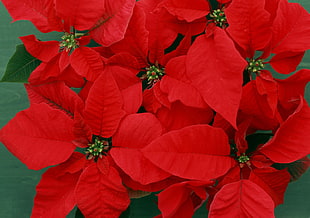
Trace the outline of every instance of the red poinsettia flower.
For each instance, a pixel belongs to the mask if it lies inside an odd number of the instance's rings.
[[[232,2],[224,11],[226,16],[228,25],[226,31],[238,46],[240,51],[244,58],[248,58],[249,65],[248,69],[250,74],[258,71],[262,69],[267,62],[278,72],[286,74],[293,72],[301,60],[306,50],[310,48],[309,39],[310,35],[308,30],[310,21],[310,17],[308,12],[303,7],[296,3],[290,3],[284,0],[280,1],[273,0],[271,1],[252,1],[238,0]],[[271,54],[276,54],[268,61],[266,61]],[[256,54],[257,50],[264,53],[260,55]],[[258,19],[252,19],[254,15]]]
[[[152,182],[161,181],[171,175],[158,168],[146,159],[139,150],[160,135],[162,130],[159,122],[153,115],[145,113],[146,114],[133,114],[126,117],[120,125],[120,127],[112,137],[112,145],[103,139],[96,138],[92,144],[88,144],[85,154],[75,152],[66,162],[47,170],[37,187],[37,194],[35,198],[32,217],[43,217],[66,216],[72,209],[76,205],[86,217],[117,217],[129,206],[129,194],[126,187],[123,185],[122,172],[124,172],[134,180],[137,180],[145,184]]]
[[[85,83],[84,78],[92,81],[103,71],[104,67],[103,62],[99,54],[92,49],[84,46],[89,43],[90,37],[75,38],[71,35],[66,34],[63,38],[63,42],[53,41],[48,41],[44,42],[37,40],[34,35],[25,36],[20,38],[23,42],[28,52],[33,56],[42,61],[42,62],[31,74],[28,80],[30,83],[35,85],[60,80],[65,81],[69,86],[80,87]]]
[[[270,137],[266,138],[260,145],[255,141],[250,144],[245,139],[250,122],[246,121],[239,125],[234,140],[235,144],[229,145],[228,138],[222,129],[217,128],[205,125],[198,125],[186,127],[182,129],[169,132],[160,137],[143,149],[144,155],[156,165],[161,168],[174,175],[187,179],[206,181],[213,179],[218,179],[219,183],[215,187],[210,187],[210,194],[215,197],[210,206],[210,214],[218,216],[225,213],[226,209],[240,215],[253,214],[257,214],[247,204],[253,205],[257,203],[254,197],[249,196],[251,189],[257,190],[257,195],[266,200],[263,201],[267,210],[259,212],[261,216],[273,214],[273,207],[283,202],[283,196],[286,188],[290,180],[290,175],[286,169],[280,170],[274,168],[272,163],[292,163],[301,159],[310,153],[308,143],[310,139],[307,135],[305,129],[308,125],[309,120],[309,107],[302,99],[298,108],[282,123],[272,139],[265,143]],[[239,194],[230,202],[222,200],[227,190]],[[231,208],[236,204],[241,205],[237,211]],[[249,199],[245,203],[240,199]],[[302,126],[302,128],[296,128],[296,126]]]
[[[157,33],[158,29],[154,27],[155,23],[151,24],[146,23],[145,14],[148,11],[139,4],[137,4],[133,15],[129,25],[129,30],[126,34],[124,39],[119,42],[112,45],[109,49],[112,55],[106,51],[102,51],[108,58],[106,66],[113,66],[114,75],[120,74],[119,72],[131,70],[133,74],[141,77],[144,90],[143,93],[143,106],[145,110],[156,114],[168,131],[169,130],[183,127],[187,125],[202,123],[209,123],[212,119],[213,113],[209,106],[203,101],[200,95],[190,83],[185,74],[185,57],[179,56],[187,51],[182,42],[175,51],[165,54],[163,47],[155,45],[160,44],[161,34],[154,38]],[[182,91],[187,88],[187,92]],[[195,117],[189,114],[195,114]],[[133,44],[137,46],[130,46]]]

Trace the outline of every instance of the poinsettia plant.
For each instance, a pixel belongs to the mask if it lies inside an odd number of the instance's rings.
[[[132,198],[141,198],[155,192],[158,198],[157,205],[161,213],[156,217],[171,218],[188,218],[193,216],[198,208],[206,206],[208,217],[274,217],[274,208],[284,202],[284,194],[289,183],[300,178],[310,165],[309,155],[310,151],[310,109],[305,98],[305,87],[310,79],[310,69],[296,70],[306,52],[310,47],[310,15],[301,5],[283,0],[194,0],[139,0],[72,1],[48,0],[1,0],[14,20],[30,20],[40,32],[46,33],[54,31],[63,32],[63,37],[50,41],[42,41],[34,35],[20,36],[22,43],[10,61],[2,82],[24,82],[30,104],[29,108],[20,112],[0,130],[0,140],[13,155],[29,168],[35,170],[47,168],[36,188],[32,217],[65,217],[77,206],[77,216],[84,216],[88,218],[130,216],[127,212]]]

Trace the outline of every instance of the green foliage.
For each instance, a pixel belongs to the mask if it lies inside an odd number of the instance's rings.
[[[27,83],[27,81],[31,73],[41,62],[41,61],[35,58],[28,53],[25,48],[23,44],[21,44],[16,46],[16,50],[14,54],[10,59],[7,65],[7,67],[3,77],[2,76],[1,82],[16,82]]]

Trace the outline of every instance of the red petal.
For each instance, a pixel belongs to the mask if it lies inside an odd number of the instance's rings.
[[[136,113],[139,109],[141,106],[143,97],[142,96],[142,85],[141,80],[135,75],[137,74],[136,70],[126,69],[128,68],[117,66],[107,66],[106,69],[107,71],[111,72],[121,92],[123,99],[123,107],[126,112],[130,114],[131,113]]]
[[[265,0],[256,1],[240,0],[234,0],[225,11],[225,15],[226,15],[229,26],[227,29],[227,31],[234,41],[240,45],[247,53],[251,57],[253,57],[255,50],[262,50],[269,42],[271,38],[271,30],[270,15],[264,8]]]
[[[121,118],[123,117],[124,113],[122,109],[123,102],[122,101],[122,97],[117,85],[112,75],[107,71],[98,77],[92,86],[87,97],[86,101],[84,117],[86,122],[91,128],[94,135],[99,135],[108,138],[112,136],[116,130]]]
[[[307,157],[305,157],[301,159],[296,161],[289,165],[287,169],[291,176],[291,181],[295,181],[299,179],[306,171],[307,173],[307,171],[310,166],[310,159]]]
[[[272,67],[276,72],[284,74],[288,74],[295,71],[300,62],[301,62],[304,55],[304,52],[295,52],[287,51],[289,52],[285,52],[277,54],[274,56],[273,56],[269,62]]]
[[[310,80],[310,70],[308,69],[303,69],[299,71],[298,71],[291,76],[286,79],[282,80],[277,80],[279,89],[279,99],[281,106],[282,106],[286,109],[296,109],[300,102],[300,97],[298,96],[304,96],[305,90],[305,88],[307,84]]]
[[[118,218],[123,211],[127,208],[130,202],[128,194],[126,189],[123,185],[120,177],[118,173],[114,167],[110,167],[107,174],[102,174],[97,167],[96,164],[92,164],[84,170],[84,171],[81,175],[75,191],[77,203],[78,208],[79,208],[85,217],[101,217]]]
[[[45,103],[49,105],[54,108],[61,110],[71,116],[77,111],[81,112],[84,108],[84,104],[81,98],[73,91],[62,82],[56,82],[38,86],[34,86],[27,84],[25,84],[29,99],[31,104]]]
[[[190,126],[179,130],[171,131],[155,140],[142,150],[145,156],[156,165],[166,171],[172,174],[183,178],[194,179],[205,181],[209,181],[211,179],[216,178],[226,173],[234,164],[234,160],[228,156],[230,153],[230,148],[227,137],[223,130],[206,125],[196,125],[194,126]]]
[[[1,0],[6,7],[12,17],[13,17],[14,21],[21,20],[29,20],[42,32],[59,31],[59,32],[63,31],[63,26],[60,18],[56,16],[56,13],[54,7],[54,2],[49,0],[42,0],[38,1],[26,0],[13,1],[9,0]]]
[[[213,111],[209,108],[201,109],[200,108],[188,107],[178,101],[171,104],[171,108],[161,107],[156,113],[156,115],[162,124],[164,126],[166,131],[168,131],[182,128],[190,125],[201,124],[207,124],[211,122],[214,116],[214,115]]]
[[[34,205],[31,216],[32,218],[41,217],[51,218],[58,217],[65,217],[72,210],[76,203],[74,192],[76,184],[80,175],[80,171],[72,174],[63,172],[62,166],[60,165],[49,169],[43,174],[40,182],[36,188],[37,193],[34,199]],[[58,176],[59,173],[63,174],[62,176]]]
[[[59,42],[57,41],[40,41],[33,35],[30,35],[26,36],[20,37],[26,48],[26,49],[31,55],[44,62],[48,62],[50,60],[57,54],[58,54],[60,48],[59,46]]]
[[[126,117],[121,123],[118,130],[113,137],[112,142],[113,146],[116,146],[110,152],[114,160],[119,167],[134,180],[144,185],[162,180],[170,176],[171,175],[160,169],[154,165],[147,159],[143,155],[140,150],[147,145],[152,141],[161,135],[162,129],[161,125],[154,115],[147,113],[141,113],[139,114],[133,114]]]
[[[272,198],[274,202],[275,206],[276,206],[283,203],[284,199],[284,194],[288,185],[290,181],[290,176],[287,170],[277,170],[273,168],[269,167],[271,168],[257,168],[251,171],[250,177],[249,180],[255,183],[265,190],[265,192],[269,194]]]
[[[1,130],[0,135],[1,142],[18,158],[31,169],[38,170],[45,167],[58,164],[68,159],[76,147],[71,142],[73,139],[72,129],[73,121],[61,111],[51,108],[45,104],[33,104],[30,108],[20,112]]]
[[[149,33],[147,30],[145,25],[146,19],[144,11],[137,4],[134,9],[132,17],[129,23],[124,39],[112,45],[111,48],[115,53],[126,52],[130,53],[131,55],[135,56],[141,65],[141,67],[145,67],[146,64],[147,66],[148,44],[148,39]]]
[[[118,129],[113,138],[113,146],[125,148],[135,148],[140,149],[144,147],[160,136],[162,133],[162,126],[158,120],[153,114],[149,113],[139,113],[137,114],[132,114],[125,117],[120,124]]]
[[[294,113],[290,116],[287,119],[280,127],[277,131],[272,139],[263,146],[259,151],[264,154],[273,161],[277,163],[289,163],[297,160],[302,158],[310,153],[310,148],[309,144],[310,140],[310,134],[308,134],[310,130],[310,109],[306,102],[301,99],[300,105]]]
[[[164,6],[169,12],[169,13],[175,16],[180,20],[186,20],[187,22],[191,22],[195,20],[206,16],[210,11],[210,6],[208,2],[204,0],[198,0],[194,3],[190,0],[185,0],[181,1],[175,0],[167,0],[161,5]]]
[[[105,11],[104,2],[103,0],[100,1],[96,0],[68,0],[64,1],[60,0],[54,0],[55,8],[57,11],[58,16],[62,18],[63,21],[66,26],[71,26],[78,30],[87,30],[91,28]]]
[[[109,46],[114,43],[123,39],[130,19],[132,15],[134,6],[136,2],[135,0],[122,0],[116,1],[112,0],[108,0],[104,2],[106,10],[105,14],[99,19],[92,29],[91,34],[94,40],[100,44],[104,46]]]
[[[70,61],[71,65],[76,72],[80,75],[84,77],[88,80],[90,81],[94,81],[99,75],[103,73],[104,66],[101,58],[100,54],[92,49],[87,47],[81,47],[74,50],[70,57]]]
[[[182,217],[186,218],[191,217],[194,213],[195,206],[192,198],[193,196],[198,197],[200,201],[205,200],[207,196],[206,193],[205,187],[212,184],[212,183],[199,182],[193,181],[185,182],[175,184],[170,186],[163,191],[158,194],[158,208],[161,210],[163,217],[171,218],[176,217]]]
[[[237,182],[236,182],[225,185],[215,196],[213,202],[211,203],[209,215],[210,218],[217,217],[229,218],[232,217],[274,217],[274,204],[271,198],[264,190],[254,183],[248,180],[242,180]]]
[[[166,75],[162,78],[160,83],[160,87],[162,91],[168,94],[168,98],[170,102],[173,102],[179,100],[185,105],[192,107],[207,108],[209,106],[205,103],[200,94],[197,90],[191,83],[191,81],[187,78],[186,69],[186,56],[182,56],[171,59],[168,63],[165,68]]]
[[[288,51],[293,52],[302,52],[308,50],[310,47],[310,16],[308,12],[300,5],[296,3],[290,3],[287,1],[280,1],[279,4],[277,14],[272,27],[272,32],[273,36],[272,43],[273,53],[279,53]]]
[[[232,41],[222,29],[216,28],[213,35],[207,37],[203,35],[197,38],[191,47],[188,53],[187,70],[188,75],[193,84],[198,90],[208,105],[213,109],[220,114],[236,128],[236,117],[241,97],[243,73],[247,63],[240,55],[234,46]]]
[[[59,59],[61,55],[59,52],[57,55],[47,62],[43,62],[31,73],[29,79],[28,77],[28,82],[34,85],[42,84],[45,83],[53,81],[58,80],[58,78],[61,74],[59,66]]]

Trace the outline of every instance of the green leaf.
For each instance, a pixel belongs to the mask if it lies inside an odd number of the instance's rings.
[[[129,218],[130,216],[130,205],[120,216],[120,218]]]
[[[28,53],[25,48],[23,44],[21,44],[16,46],[16,51],[9,61],[4,75],[1,80],[1,82],[16,82],[27,83],[27,81],[31,73],[41,62],[41,61],[35,58]]]
[[[80,210],[79,209],[79,208],[76,209],[75,218],[84,218],[84,216]]]

